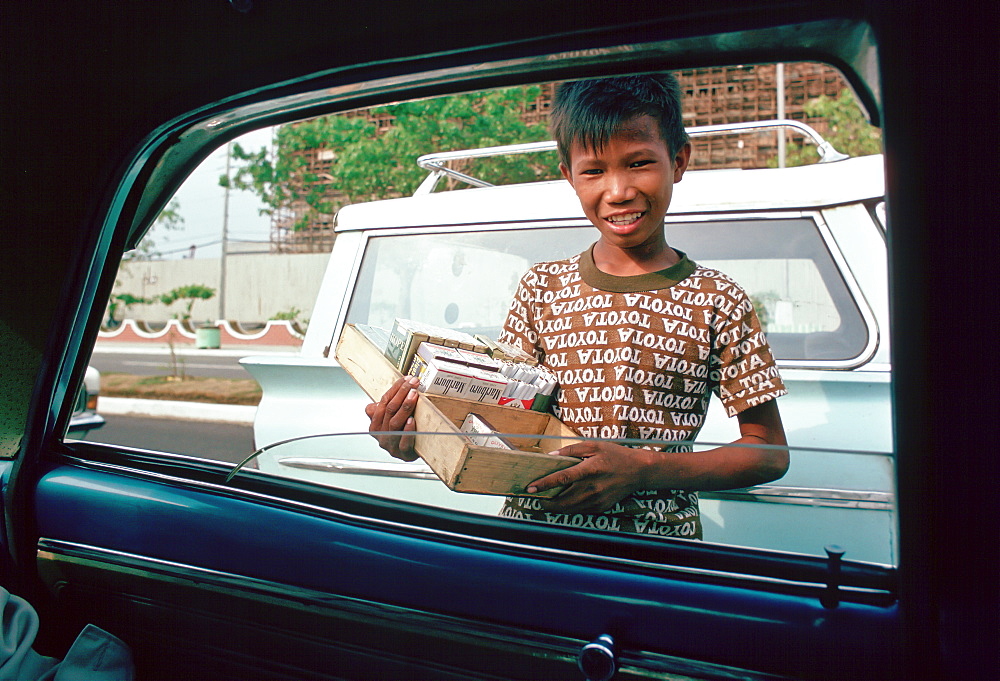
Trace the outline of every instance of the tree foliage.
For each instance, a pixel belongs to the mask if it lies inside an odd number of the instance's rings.
[[[193,306],[196,301],[200,299],[205,300],[211,299],[216,293],[215,289],[204,285],[196,284],[179,286],[166,293],[160,295],[159,299],[163,304],[168,306],[178,301],[185,301],[183,311],[180,315],[180,320],[190,320]]]
[[[392,104],[371,109],[371,117],[332,115],[282,126],[277,130],[273,155],[263,148],[253,152],[234,144],[233,157],[239,165],[231,177],[221,176],[220,184],[256,193],[270,213],[289,206],[294,200],[304,200],[313,212],[331,214],[343,205],[411,194],[428,173],[416,166],[416,158],[429,153],[546,140],[549,134],[543,124],[528,124],[521,118],[526,106],[541,93],[536,85]],[[494,184],[520,182],[559,177],[555,153],[548,155],[524,155],[468,161],[459,169]],[[332,163],[319,174],[302,152],[321,150],[332,157]],[[391,118],[392,125],[380,132],[373,120]],[[454,182],[443,183],[446,189],[457,188]]]
[[[881,131],[868,123],[850,90],[845,88],[835,99],[824,95],[808,102],[805,107],[805,112],[808,117],[825,119],[829,127],[824,137],[838,151],[853,157],[881,153]],[[820,159],[815,146],[809,144],[801,145],[792,143],[788,145],[786,151],[786,165],[790,167],[815,163]],[[770,163],[772,167],[777,165],[777,158]]]

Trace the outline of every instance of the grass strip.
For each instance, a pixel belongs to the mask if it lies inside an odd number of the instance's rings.
[[[101,373],[101,396],[135,398],[161,400],[173,400],[242,405],[258,405],[262,392],[256,381],[252,379],[237,379],[194,377],[187,377],[182,380],[169,376],[141,376],[117,373]]]

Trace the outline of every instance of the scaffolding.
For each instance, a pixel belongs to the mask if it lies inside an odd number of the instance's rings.
[[[686,127],[691,127],[773,119],[777,117],[777,68],[775,64],[703,68],[676,72],[683,95],[683,120]],[[333,184],[329,166],[337,160],[332,149],[319,148],[298,151],[302,170],[288,188],[294,199],[272,214],[271,251],[278,253],[329,252],[334,242],[334,213],[347,199]],[[803,144],[803,137],[795,132],[767,130],[748,134],[721,135],[694,139],[691,170],[765,167],[778,156],[778,135],[785,135],[788,143]],[[784,118],[804,122],[826,137],[829,132],[828,121],[806,115],[806,103],[821,96],[837,97],[847,85],[838,70],[824,64],[800,62],[784,64]],[[543,123],[547,121],[556,83],[545,83],[537,98],[526,106],[522,116],[526,123]],[[365,109],[342,114],[346,116],[365,116],[375,123],[377,135],[392,127],[393,118],[383,113],[377,116]],[[311,209],[305,198],[310,195],[334,207],[333,213],[321,213]]]

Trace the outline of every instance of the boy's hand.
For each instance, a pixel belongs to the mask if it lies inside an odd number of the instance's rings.
[[[724,490],[764,484],[782,477],[788,469],[789,455],[780,415],[773,399],[762,404],[746,409],[738,415],[741,437],[732,443],[697,453],[635,449],[612,443],[591,441],[570,445],[551,453],[585,459],[580,463],[544,477],[530,484],[526,490],[530,493],[568,485],[555,499],[543,503],[548,510],[563,512],[594,513],[606,510],[631,493],[647,489]]]
[[[564,447],[551,454],[582,458],[581,462],[535,481],[526,489],[530,493],[539,492],[562,486],[567,486],[556,498],[541,501],[547,510],[568,513],[598,513],[611,508],[619,501],[639,490],[646,489],[644,479],[650,463],[650,451],[634,449],[608,442],[589,441]]]
[[[394,383],[378,402],[367,405],[365,411],[370,420],[369,432],[378,434],[373,435],[381,448],[385,449],[391,456],[407,461],[414,461],[419,457],[413,449],[413,435],[394,435],[384,434],[388,432],[398,432],[415,431],[415,424],[412,416],[417,402],[418,392],[416,388],[419,382],[415,377],[402,377]]]

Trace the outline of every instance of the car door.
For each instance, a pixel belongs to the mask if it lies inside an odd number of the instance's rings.
[[[106,200],[93,202],[89,236],[80,240],[80,256],[59,286],[41,287],[59,310],[31,329],[16,390],[32,393],[32,410],[18,436],[17,456],[3,466],[9,574],[15,573],[47,623],[46,645],[58,653],[60,642],[86,622],[95,622],[132,645],[142,678],[579,678],[578,656],[589,666],[613,661],[620,678],[904,678],[901,612],[896,570],[840,560],[835,548],[827,558],[526,525],[435,510],[243,472],[228,480],[229,468],[209,460],[66,440],[61,437],[85,363],[87,349],[118,259],[160,196],[240,101],[201,100],[188,93],[186,117],[140,120],[146,143],[133,149]],[[634,67],[689,49],[711,61],[712,52],[701,43],[660,43],[650,52],[606,48],[606,32],[583,50],[539,60],[562,77],[622,68],[622,54],[634,55]],[[808,45],[832,45],[838,62],[862,63],[849,57],[866,27],[839,21],[819,26],[796,25],[777,36],[757,33],[717,43],[746,46],[744,57],[809,36]],[[459,89],[490,72],[481,66],[513,54],[534,55],[540,46],[514,44],[476,55],[474,66],[430,78],[437,88]],[[308,84],[351,91],[386,74],[381,65],[372,71],[324,74]],[[379,82],[356,100],[340,91],[342,107],[360,100],[407,96],[424,85]],[[20,319],[20,306],[5,306],[4,338],[18,339],[5,322]],[[545,35],[547,47],[580,48],[581,41]],[[472,59],[419,62],[420,74]],[[393,75],[412,73],[413,63],[385,67]],[[689,35],[675,28],[656,34],[662,39]],[[165,153],[188,143],[188,156]],[[213,78],[224,78],[225,70],[205,67]],[[267,94],[287,95],[287,81]],[[915,601],[907,604],[922,616],[928,609]],[[509,77],[506,62],[492,77]],[[50,322],[64,334],[44,334]],[[259,105],[260,91],[247,98]]]

